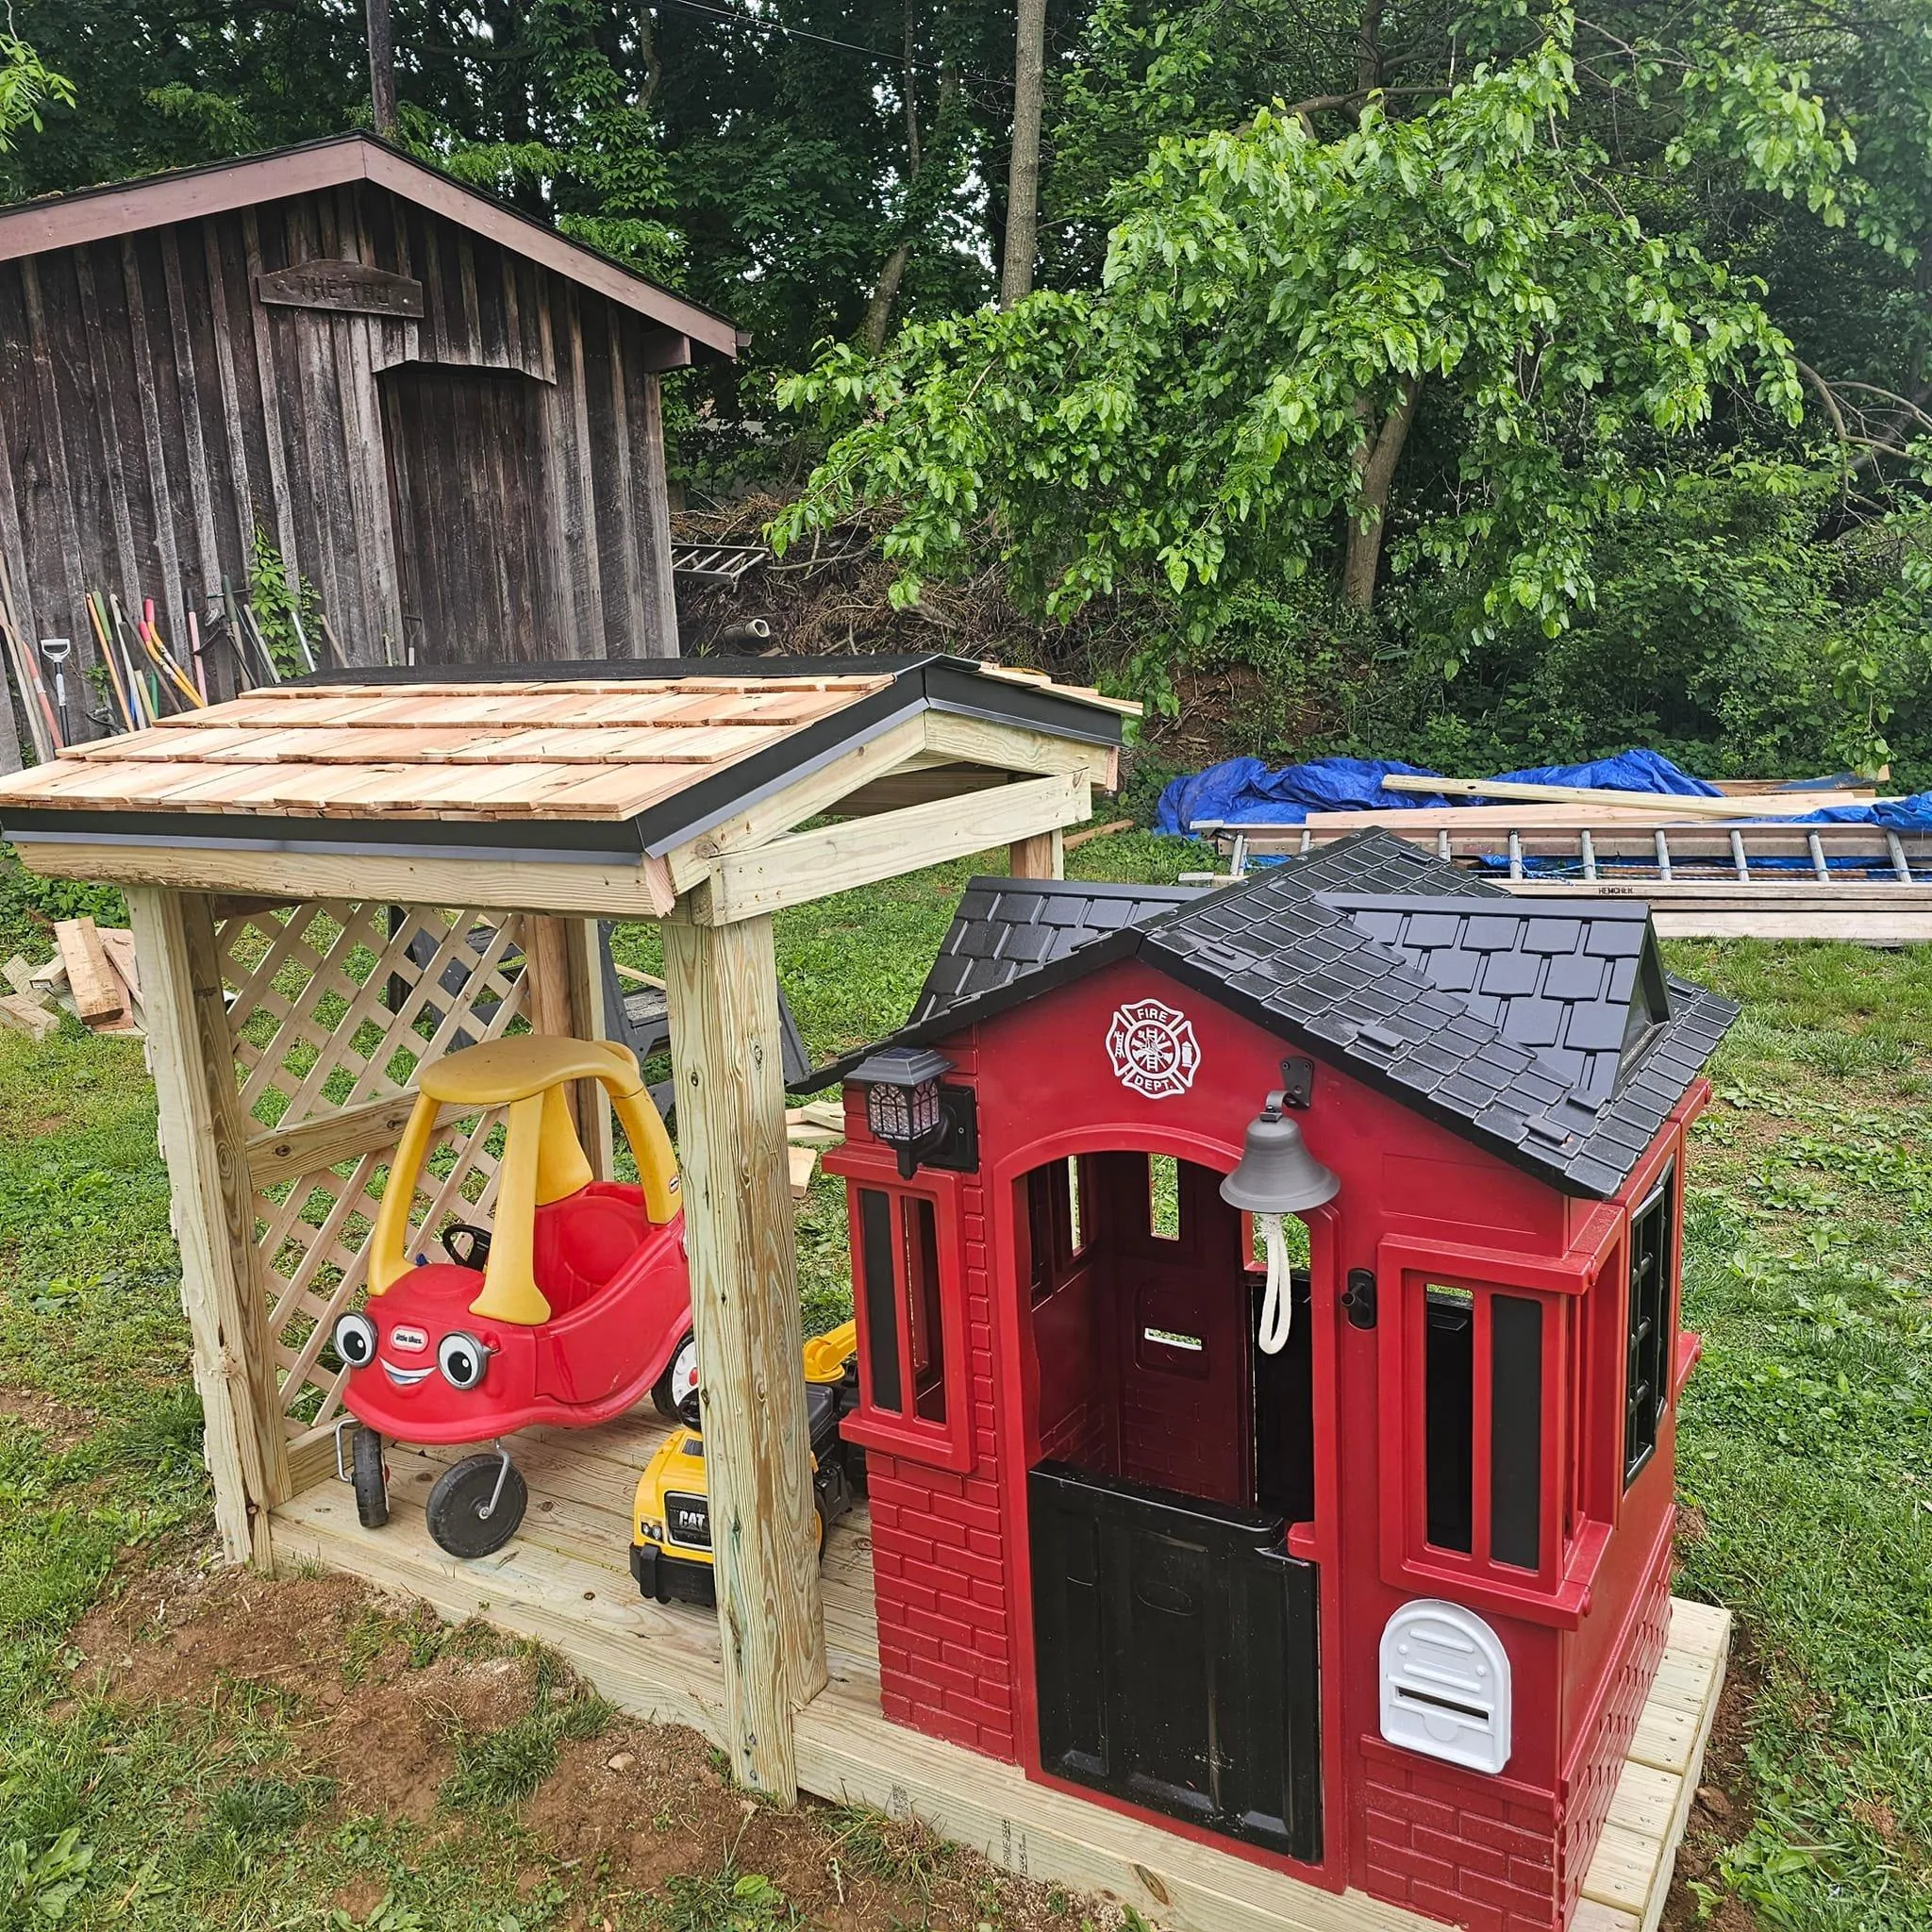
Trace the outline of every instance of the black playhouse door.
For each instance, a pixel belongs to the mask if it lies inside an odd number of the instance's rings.
[[[1322,1858],[1316,1568],[1283,1552],[1286,1520],[1094,1474],[1049,1460],[1029,1474],[1034,1624],[1042,1769],[1224,1834],[1310,1862]]]

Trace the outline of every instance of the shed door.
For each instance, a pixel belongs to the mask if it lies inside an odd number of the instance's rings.
[[[391,507],[399,556],[406,641],[423,663],[537,661],[578,656],[577,640],[564,625],[557,546],[559,541],[542,431],[547,386],[517,372],[407,363],[382,373]]]
[[[1206,1503],[1045,1461],[1029,1472],[1028,1494],[1041,1768],[1226,1835],[1314,1863],[1321,1859],[1316,1570],[1283,1552],[1286,1519]]]

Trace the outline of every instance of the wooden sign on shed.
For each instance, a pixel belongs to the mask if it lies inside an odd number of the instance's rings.
[[[336,259],[316,259],[257,275],[256,291],[261,303],[275,306],[418,318],[425,314],[424,288],[420,279],[360,262]]]

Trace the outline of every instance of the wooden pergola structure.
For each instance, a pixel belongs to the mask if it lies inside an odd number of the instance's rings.
[[[75,751],[0,785],[0,821],[30,870],[119,884],[130,905],[220,1534],[229,1559],[272,1566],[307,1497],[332,1476],[343,1372],[323,1357],[335,1317],[362,1288],[363,1245],[421,1063],[465,1041],[522,1028],[597,1039],[605,1031],[595,921],[658,920],[663,934],[695,1334],[708,1397],[707,1456],[716,1551],[723,1738],[741,1783],[789,1802],[799,1788],[794,1716],[828,1681],[824,1615],[814,1546],[772,917],[779,909],[1005,843],[1016,873],[1057,875],[1062,829],[1090,816],[1091,790],[1115,786],[1125,703],[961,659],[858,659],[551,666],[533,674],[399,673],[275,688]],[[496,1118],[450,1108],[413,1207],[418,1247],[456,1210],[490,1208]],[[612,1135],[601,1105],[585,1104],[584,1141],[608,1176]],[[669,1715],[692,1715],[669,1692],[641,1700]]]

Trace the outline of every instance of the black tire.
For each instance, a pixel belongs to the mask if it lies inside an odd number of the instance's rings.
[[[383,1437],[378,1432],[358,1424],[351,1436],[351,1468],[358,1518],[362,1527],[374,1530],[386,1526],[389,1517]]]
[[[463,1458],[444,1472],[430,1491],[425,1509],[427,1526],[435,1543],[453,1556],[469,1559],[490,1555],[510,1541],[521,1523],[528,1501],[526,1483],[513,1464],[502,1473],[502,1488],[493,1510],[486,1517],[482,1513],[496,1491],[502,1458],[496,1454],[479,1454]]]
[[[694,1427],[700,1425],[691,1417],[682,1412],[674,1391],[681,1377],[679,1372],[688,1352],[691,1355],[691,1374],[695,1374],[695,1346],[693,1334],[688,1328],[674,1349],[666,1368],[652,1389],[652,1400],[659,1414],[670,1422],[685,1421]]]
[[[826,1510],[823,1499],[814,1496],[814,1511],[817,1532],[817,1545],[816,1556],[821,1568],[824,1559],[829,1525]]]

